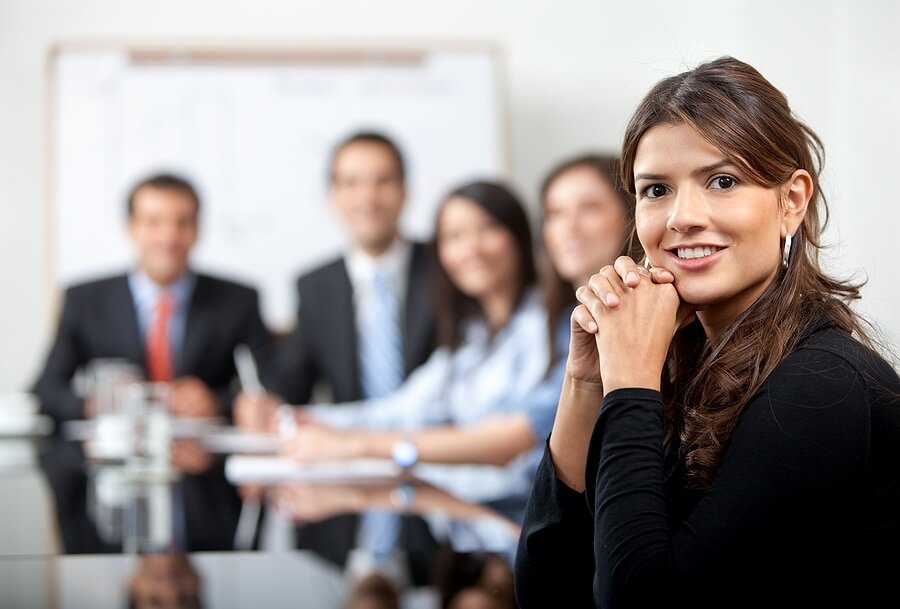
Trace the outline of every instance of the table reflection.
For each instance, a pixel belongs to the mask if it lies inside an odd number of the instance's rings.
[[[349,481],[291,481],[233,485],[225,475],[225,456],[209,454],[201,441],[179,440],[172,443],[169,467],[152,469],[123,462],[89,458],[82,443],[53,437],[38,450],[40,468],[52,491],[61,549],[67,556],[54,561],[43,584],[56,590],[60,607],[239,607],[255,604],[267,606],[340,608],[396,607],[513,608],[511,565],[525,497],[505,494],[494,469],[446,466],[422,469],[424,480],[409,473],[393,478]],[[234,551],[239,522],[253,501],[260,507],[253,518],[251,552]],[[483,502],[464,500],[460,495],[479,497]],[[300,596],[303,600],[288,604],[287,599]]]
[[[231,550],[242,502],[235,488],[225,479],[223,459],[196,453],[197,448],[185,448],[187,469],[179,469],[174,466],[149,470],[124,463],[113,463],[88,460],[81,442],[53,439],[45,444],[39,454],[39,462],[52,491],[62,551],[69,554],[123,552],[194,551]],[[175,448],[173,457],[181,451]]]
[[[181,554],[149,554],[140,557],[137,568],[128,581],[127,588],[129,607],[136,609],[195,609],[201,607],[201,578],[188,556]]]
[[[526,498],[521,480],[511,478],[502,468],[421,464],[412,470],[400,470],[388,464],[337,464],[337,469],[295,472],[291,463],[282,463],[257,480],[258,468],[226,467],[250,463],[254,456],[231,455],[221,447],[248,444],[222,423],[168,422],[150,399],[133,394],[149,417],[122,422],[140,443],[133,448],[120,441],[98,445],[96,425],[83,426],[70,436],[56,435],[35,444],[40,475],[51,491],[60,558],[6,560],[0,573],[17,565],[31,576],[4,581],[49,592],[57,607],[243,607],[400,608],[514,608],[511,566]],[[256,457],[277,461],[268,445],[254,441],[265,455]]]

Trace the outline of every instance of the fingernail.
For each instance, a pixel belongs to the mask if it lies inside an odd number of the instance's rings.
[[[618,303],[618,299],[616,295],[612,293],[610,293],[605,296],[605,301],[607,305],[612,306]]]
[[[598,331],[598,327],[596,323],[592,321],[593,322],[589,322],[588,326],[588,330],[593,333]]]

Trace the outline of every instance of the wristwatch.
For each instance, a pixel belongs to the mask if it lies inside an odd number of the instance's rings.
[[[418,452],[416,447],[410,440],[400,440],[393,444],[391,452],[393,461],[399,466],[404,469],[412,467],[418,461]]]

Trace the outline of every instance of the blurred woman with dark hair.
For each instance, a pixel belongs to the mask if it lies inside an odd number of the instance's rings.
[[[620,178],[620,162],[616,156],[590,153],[566,159],[554,167],[544,179],[540,189],[540,198],[543,215],[542,227],[544,251],[542,284],[549,317],[555,328],[555,340],[561,353],[560,372],[564,372],[564,360],[568,350],[570,313],[576,304],[575,289],[586,284],[592,275],[622,254],[639,259],[642,255],[638,241],[632,238],[634,218],[634,196],[623,187]]]
[[[498,183],[481,181],[466,184],[450,192],[438,210],[434,237],[438,349],[398,390],[386,396],[336,408],[320,405],[298,409],[298,426],[285,448],[286,454],[301,461],[367,457],[393,458],[406,467],[417,461],[510,465],[522,475],[510,477],[516,492],[528,492],[537,456],[533,449],[550,430],[556,399],[532,400],[530,393],[544,382],[553,356],[547,336],[547,316],[538,287],[532,235],[524,208],[512,191]]]

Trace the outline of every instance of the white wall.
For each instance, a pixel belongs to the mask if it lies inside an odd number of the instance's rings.
[[[895,29],[900,21],[900,4],[888,0],[726,1],[468,0],[321,1],[281,0],[228,1],[0,0],[0,392],[23,389],[35,375],[52,334],[56,289],[48,278],[49,247],[47,193],[47,54],[54,42],[101,40],[285,46],[320,41],[374,42],[495,41],[506,51],[513,180],[531,199],[542,172],[563,155],[589,148],[616,149],[631,109],[655,80],[726,52],[752,63],[788,95],[794,107],[823,137],[830,157],[825,183],[834,210],[830,240],[842,242],[833,252],[841,269],[860,269],[869,275],[863,309],[878,321],[894,341],[900,336],[900,301],[893,255],[900,215],[892,179],[899,156],[893,151],[900,140],[900,46]]]

